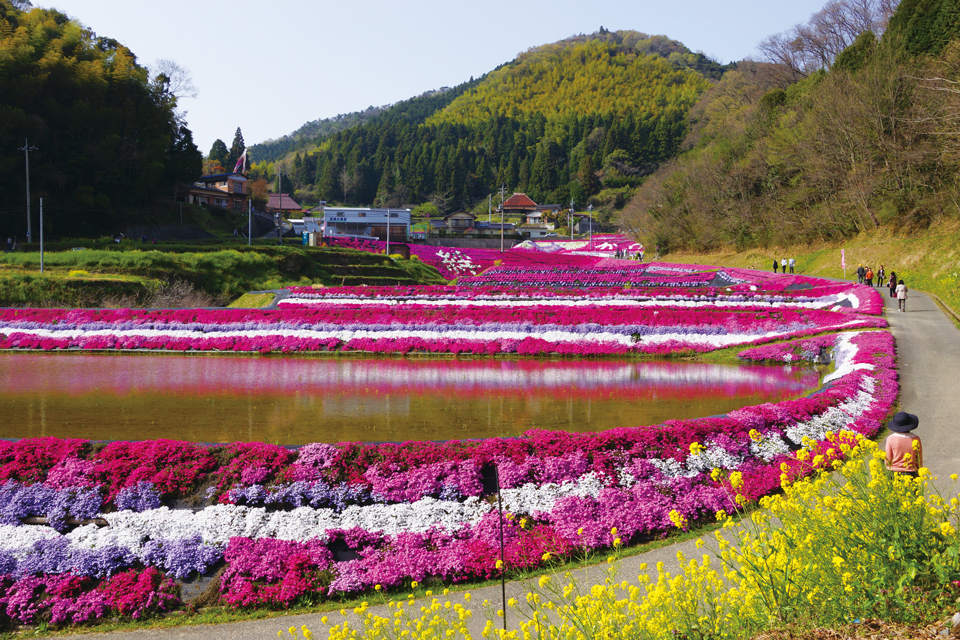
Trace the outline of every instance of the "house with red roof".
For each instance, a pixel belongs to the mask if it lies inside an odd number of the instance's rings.
[[[288,193],[270,193],[266,209],[269,213],[274,214],[279,213],[283,216],[289,213],[302,211],[302,206],[294,201]]]
[[[509,198],[502,203],[502,209],[504,213],[530,214],[538,210],[538,205],[524,193],[515,193]]]

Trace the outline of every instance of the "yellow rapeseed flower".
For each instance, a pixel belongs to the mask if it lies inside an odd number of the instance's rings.
[[[730,484],[736,491],[743,487],[744,483],[742,473],[738,471],[736,471],[730,474]]]

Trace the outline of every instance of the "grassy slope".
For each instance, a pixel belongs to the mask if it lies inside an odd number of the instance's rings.
[[[159,250],[144,251],[134,244],[127,250],[96,249],[46,253],[44,275],[39,274],[39,253],[0,254],[0,306],[61,306],[65,307],[136,306],[216,306],[235,299],[248,291],[277,289],[295,285],[386,285],[441,284],[445,282],[435,268],[414,260],[393,259],[350,249],[324,249],[308,247],[277,247],[169,246]],[[184,304],[180,304],[171,288],[179,290]],[[203,293],[208,299],[198,303],[195,293]]]
[[[739,252],[731,251],[706,254],[672,253],[662,258],[664,262],[681,263],[685,262],[772,270],[772,260],[793,257],[797,259],[797,272],[805,275],[844,278],[841,262],[840,250],[844,248],[846,257],[846,279],[853,281],[858,263],[862,263],[876,269],[883,263],[888,275],[892,269],[911,288],[935,294],[957,313],[960,313],[960,221],[951,220],[937,224],[922,232],[911,234],[896,233],[888,227],[862,234],[842,244],[822,244],[756,249]]]

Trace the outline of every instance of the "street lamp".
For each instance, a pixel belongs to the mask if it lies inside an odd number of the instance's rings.
[[[25,146],[18,149],[25,152],[26,174],[26,186],[27,208],[27,241],[28,243],[32,242],[31,212],[30,191],[29,150],[37,150],[37,148],[30,146],[27,138],[25,138]]]
[[[277,177],[277,185],[278,209],[275,216],[277,227],[277,241],[278,245],[282,245],[282,232],[281,225],[282,203],[282,176],[287,174],[284,172],[278,170]]]
[[[592,215],[593,205],[589,204],[587,208],[589,216],[589,250],[592,251],[592,230],[593,222]]]

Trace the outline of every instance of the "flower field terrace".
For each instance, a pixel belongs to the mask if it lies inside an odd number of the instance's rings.
[[[435,247],[409,243],[410,254],[422,262],[438,269],[442,277],[451,280],[463,276],[473,276],[498,263],[512,265],[527,265],[562,264],[587,266],[596,261],[597,257],[592,255],[577,255],[545,254],[537,251],[515,250],[502,252],[490,249],[458,248]],[[360,239],[327,237],[322,241],[331,246],[351,248],[368,252],[382,254],[388,249],[385,241]]]
[[[484,469],[497,465],[507,519],[505,533],[507,571],[536,567],[548,561],[664,535],[679,517],[693,523],[712,519],[715,511],[733,509],[729,484],[734,476],[743,494],[754,498],[778,489],[781,475],[828,468],[854,434],[874,436],[897,395],[892,336],[881,329],[807,338],[768,350],[772,359],[816,360],[826,348],[836,364],[818,394],[777,404],[748,407],[724,416],[618,428],[595,434],[531,431],[522,437],[436,443],[307,445],[295,451],[265,443],[239,443],[213,448],[176,441],[119,442],[96,446],[86,441],[42,438],[0,443],[0,498],[0,617],[6,625],[33,623],[43,615],[67,624],[115,614],[118,606],[106,596],[116,579],[141,584],[144,597],[176,607],[167,578],[207,572],[222,562],[227,564],[215,587],[223,602],[236,607],[281,607],[375,588],[398,589],[431,579],[455,582],[499,576],[499,521],[483,481]],[[210,503],[199,511],[171,508],[179,500],[193,496]],[[25,524],[27,518],[46,517],[47,525]]]
[[[279,302],[280,308],[329,304],[336,300],[349,304],[377,304],[396,305],[407,304],[465,306],[620,306],[724,308],[761,307],[798,307],[852,311],[869,315],[881,315],[883,301],[876,291],[867,286],[831,283],[816,279],[817,284],[768,282],[761,288],[752,284],[691,289],[664,287],[629,287],[615,286],[580,288],[543,285],[517,286],[478,285],[371,287],[290,287],[289,295]]]
[[[881,318],[825,310],[752,308],[736,309],[574,305],[470,305],[388,304],[378,301],[310,297],[309,305],[273,310],[58,310],[36,309],[0,311],[0,348],[52,350],[152,350],[244,352],[279,352],[358,351],[374,353],[402,353],[417,352],[540,355],[547,354],[597,356],[711,351],[718,348],[844,329],[886,326]]]

